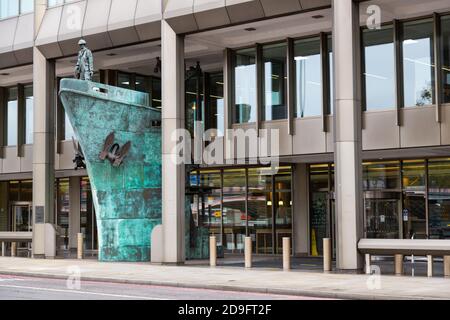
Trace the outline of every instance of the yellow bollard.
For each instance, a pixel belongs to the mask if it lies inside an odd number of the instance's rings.
[[[283,267],[284,271],[288,271],[291,270],[291,240],[289,237],[285,237],[284,239],[283,237]]]
[[[217,240],[215,236],[211,236],[210,239],[210,266],[212,267],[216,267],[217,265]]]
[[[315,229],[312,229],[311,234],[311,255],[315,257],[319,256],[319,254],[317,248],[317,242]]]
[[[329,272],[332,271],[332,252],[331,239],[327,238],[324,238],[323,241],[323,267],[325,272]]]

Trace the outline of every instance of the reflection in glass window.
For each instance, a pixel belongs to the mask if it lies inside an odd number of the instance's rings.
[[[234,89],[235,101],[232,112],[233,118],[233,123],[243,124],[244,123],[256,122],[256,110],[257,106],[256,85],[256,52],[255,48],[236,51],[235,69],[234,73],[235,85]]]
[[[71,140],[73,136],[75,139],[75,135],[74,130],[66,113],[65,116],[65,140]]]
[[[294,45],[295,65],[296,75],[295,79],[296,85],[296,103],[295,116],[300,118],[312,116],[318,116],[322,114],[321,110],[322,102],[322,90],[321,69],[320,38],[314,38],[312,39],[308,39],[296,41]]]
[[[13,146],[17,145],[18,115],[18,92],[17,87],[8,89],[8,93],[7,116],[7,146]]]
[[[132,89],[131,80],[131,75],[127,73],[118,73],[118,87],[124,88],[127,89]]]
[[[221,72],[219,73],[211,74],[209,78],[209,110],[206,110],[208,119],[205,121],[210,125],[205,129],[211,129],[209,128],[217,129],[217,136],[223,136],[225,131],[224,128],[224,95],[223,88],[224,90],[223,81],[223,73]]]
[[[26,110],[25,111],[26,115],[25,124],[25,144],[33,144],[33,119],[34,107],[33,86],[31,85],[27,86],[26,85],[24,89],[25,95],[25,106]]]
[[[379,162],[363,163],[363,185],[365,190],[400,190],[400,162],[396,161],[390,162]]]
[[[443,86],[443,103],[450,103],[450,16],[446,16],[442,18],[442,23],[441,27],[442,31],[443,56],[442,63],[442,68],[443,76],[442,74]]]
[[[262,120],[267,121],[283,119],[287,119],[286,93],[287,79],[286,70],[287,48],[286,43],[268,45],[263,47],[264,80],[264,101],[262,113]]]
[[[9,17],[18,16],[19,14],[19,4],[18,0],[0,0],[0,19],[4,19]]]
[[[32,12],[34,11],[34,0],[20,0],[20,13],[22,14]]]
[[[330,81],[329,102],[330,114],[332,115],[334,112],[334,72],[333,59],[332,42],[332,38],[330,35],[328,38],[328,42],[327,46],[329,58],[329,71]]]
[[[428,198],[429,202],[429,235],[431,239],[450,239],[450,159],[438,159],[436,160],[430,160],[428,169],[429,175],[429,194]]]
[[[431,20],[421,20],[404,23],[402,32],[403,36],[403,68],[404,90],[404,107],[429,105],[433,103],[433,81],[434,75],[433,36],[433,25]]]
[[[378,30],[365,29],[363,32],[363,39],[365,67],[365,86],[366,110],[372,110],[394,108],[396,104],[395,91],[395,63],[393,39],[393,27],[389,26]]]
[[[70,208],[69,185],[69,178],[57,179],[57,206],[56,217],[57,225],[61,228],[59,233],[59,237],[63,240],[59,249],[67,249],[69,244],[69,224]]]

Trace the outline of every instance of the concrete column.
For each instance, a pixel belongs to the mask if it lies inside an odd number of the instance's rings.
[[[433,277],[433,257],[432,255],[428,255],[427,258],[427,276],[429,277]]]
[[[294,190],[293,213],[293,248],[296,256],[304,256],[308,255],[310,246],[309,235],[309,209],[308,172],[306,164],[296,164],[294,170],[293,180]]]
[[[245,260],[245,268],[252,268],[252,238],[250,237],[246,237],[245,240],[245,246],[244,250]]]
[[[162,19],[161,26],[162,68],[162,180],[162,217],[163,263],[175,264],[184,263],[185,259],[185,164],[177,164],[175,159],[177,142],[172,139],[176,129],[184,129],[184,94],[185,71],[184,58],[184,38],[176,33],[166,21]]]
[[[70,177],[69,184],[69,201],[70,205],[69,220],[69,248],[77,248],[77,235],[80,231],[80,177]]]
[[[33,158],[33,258],[43,258],[47,255],[55,257],[56,253],[46,251],[46,230],[45,224],[52,224],[54,219],[54,180],[55,136],[54,127],[55,103],[55,65],[54,61],[47,60],[40,50],[36,46],[33,49],[33,78],[34,100],[34,135]],[[35,36],[43,18],[46,8],[47,0],[35,0]],[[56,243],[56,237],[47,237],[47,238],[53,238]],[[54,243],[51,247],[57,249]]]
[[[444,256],[444,275],[446,278],[450,277],[450,256]]]
[[[3,241],[1,247],[2,253],[2,257],[5,257],[6,253],[6,243],[4,242]]]
[[[286,272],[287,271],[291,270],[291,239],[287,237],[283,238],[283,268]]]
[[[369,275],[371,274],[371,256],[370,254],[366,254],[365,257],[365,273]]]
[[[403,275],[404,271],[403,264],[404,256],[400,254],[396,254],[398,255],[395,255],[395,275]]]
[[[337,270],[362,270],[363,260],[357,249],[357,244],[362,235],[362,218],[363,214],[362,201],[361,125],[360,70],[360,53],[359,38],[360,34],[359,21],[359,4],[351,0],[332,0],[333,12],[333,43],[335,99],[334,125],[335,147],[335,168],[336,214]]]
[[[212,267],[216,267],[217,265],[217,240],[216,236],[211,236],[210,239],[210,266]]]

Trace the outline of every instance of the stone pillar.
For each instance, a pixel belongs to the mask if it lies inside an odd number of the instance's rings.
[[[333,41],[335,104],[334,130],[335,142],[335,170],[336,176],[335,183],[336,199],[337,269],[350,271],[362,269],[363,260],[357,249],[357,244],[362,235],[362,218],[363,214],[362,199],[361,116],[360,79],[360,54],[359,37],[360,33],[359,20],[359,4],[351,0],[332,0],[333,12]]]
[[[293,244],[294,254],[297,256],[304,256],[308,255],[310,246],[309,235],[309,211],[308,178],[307,164],[296,164],[294,169],[293,180],[294,190],[293,213]]]
[[[161,26],[162,70],[162,185],[162,221],[163,263],[174,264],[184,263],[185,259],[185,165],[176,163],[175,159],[177,142],[172,139],[175,130],[184,128],[184,82],[185,77],[184,54],[184,38],[176,33],[166,21],[162,19]]]
[[[80,190],[81,186],[80,177],[70,177],[69,184],[69,201],[70,205],[69,220],[69,249],[73,249],[77,248],[77,235],[80,231]]]
[[[46,235],[46,229],[45,224],[52,224],[54,219],[54,180],[55,136],[54,127],[55,103],[55,65],[54,61],[48,60],[37,47],[33,47],[33,78],[34,100],[34,135],[33,158],[33,258],[42,258],[48,255],[54,257],[56,253],[46,251],[46,238],[53,239],[56,243],[56,238],[51,235]],[[36,35],[45,12],[47,3],[46,0],[35,0],[35,35]],[[57,248],[53,244],[52,248]]]

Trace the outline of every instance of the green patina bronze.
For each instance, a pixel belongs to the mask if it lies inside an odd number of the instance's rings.
[[[60,97],[78,140],[84,153],[88,174],[91,181],[94,204],[96,210],[99,246],[99,261],[126,261],[130,262],[149,261],[151,249],[151,233],[155,226],[161,224],[162,209],[161,196],[161,130],[160,126],[161,114],[159,110],[150,107],[150,99],[148,94],[82,80],[62,79],[60,85]],[[191,197],[186,196],[186,258],[191,259],[203,259],[209,256],[208,229],[192,225],[192,216],[190,211]],[[131,147],[121,166],[115,167],[107,160],[100,160],[99,155],[103,149],[106,137],[113,131],[116,144],[123,146],[130,140]]]
[[[84,153],[88,174],[91,181],[94,204],[96,210],[99,242],[99,261],[150,261],[151,233],[154,227],[161,224],[161,129],[159,125],[161,117],[160,111],[149,106],[149,94],[142,93],[92,82],[70,79],[62,79],[60,86],[60,97],[78,140]],[[108,160],[100,161],[99,156],[106,138],[112,131],[115,135],[115,142],[121,146],[130,141],[131,147],[127,156],[119,167],[114,167]]]

